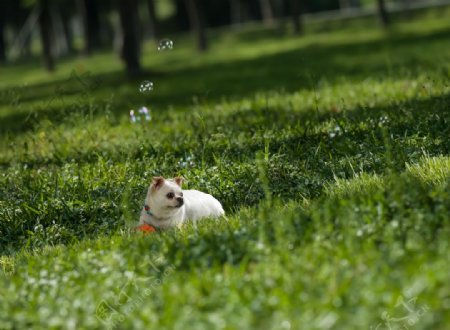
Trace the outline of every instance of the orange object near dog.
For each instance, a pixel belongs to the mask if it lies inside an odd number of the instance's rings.
[[[135,229],[139,231],[146,232],[144,233],[156,232],[156,228],[152,226],[147,224],[142,224],[144,225],[137,226]]]

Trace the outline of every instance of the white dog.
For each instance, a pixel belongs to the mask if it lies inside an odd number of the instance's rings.
[[[161,229],[165,229],[181,225],[188,220],[195,221],[207,217],[212,217],[216,218],[224,215],[224,211],[220,202],[211,195],[195,190],[181,190],[182,178],[176,178],[167,180],[162,177],[154,177],[148,190],[144,205],[140,217],[140,225],[148,224]]]

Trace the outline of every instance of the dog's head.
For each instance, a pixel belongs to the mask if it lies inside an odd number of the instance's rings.
[[[178,209],[184,205],[183,193],[181,187],[183,179],[179,177],[172,179],[167,179],[167,180],[162,177],[154,177],[150,186],[149,191],[149,201],[152,207],[164,213],[171,213],[171,210],[174,211]]]

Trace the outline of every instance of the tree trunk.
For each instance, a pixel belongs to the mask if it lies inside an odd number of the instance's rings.
[[[202,52],[207,50],[207,42],[205,24],[204,20],[203,13],[199,5],[198,0],[186,0],[186,3],[190,21],[191,30],[195,33],[197,41],[197,46],[198,50]]]
[[[150,28],[151,32],[151,37],[156,40],[160,38],[156,14],[155,5],[155,1],[153,0],[147,0],[148,7],[149,13]]]
[[[43,55],[44,64],[45,68],[49,71],[54,71],[54,61],[52,51],[51,43],[52,35],[51,37],[52,29],[50,11],[49,0],[40,0],[41,8],[41,13],[39,17],[39,23],[41,39]]]
[[[351,0],[339,0],[339,8],[341,11],[345,11],[350,9],[351,7]]]
[[[290,7],[291,15],[293,26],[293,30],[295,34],[301,34],[303,30],[303,28],[300,13],[300,0],[290,0]]]
[[[175,10],[175,22],[177,30],[185,31],[189,31],[190,27],[190,23],[186,0],[174,0]]]
[[[94,49],[99,48],[100,44],[100,39],[99,35],[100,31],[100,17],[98,5],[97,0],[79,0],[80,11],[81,13],[83,25],[84,41],[85,42],[83,52],[87,55],[91,53]]]
[[[388,13],[385,6],[385,1],[383,0],[377,0],[378,14],[379,20],[383,27],[385,27],[389,26],[390,22]]]
[[[241,1],[239,0],[230,0],[230,16],[231,24],[235,26],[238,26],[241,22],[242,24],[241,4]]]
[[[73,53],[74,52],[73,41],[73,34],[69,23],[70,23],[68,18],[63,18],[62,22],[65,38],[67,42],[67,45],[69,53]]]
[[[244,0],[230,0],[230,15],[231,23],[235,25],[239,25],[249,20],[251,15],[249,13],[249,5],[248,1]]]
[[[4,11],[0,8],[1,12],[0,10],[0,63],[6,62],[6,43],[4,31],[5,30],[5,26]]]
[[[274,16],[273,11],[270,0],[260,0],[261,14],[263,22],[266,26],[273,26],[274,20]]]
[[[121,59],[125,62],[127,73],[132,75],[137,74],[141,71],[141,68],[139,58],[139,51],[140,47],[139,42],[138,29],[137,0],[119,0],[119,13],[123,37],[121,52]]]

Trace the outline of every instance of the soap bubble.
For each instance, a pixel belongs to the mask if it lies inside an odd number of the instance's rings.
[[[329,134],[330,138],[334,138],[338,136],[342,135],[342,131],[340,126],[336,125],[330,132],[329,130]]]
[[[138,109],[137,114],[134,110],[130,110],[130,119],[132,123],[142,122],[149,121],[151,120],[151,116],[150,111],[147,107],[143,106],[142,107]]]
[[[142,93],[148,93],[152,91],[153,89],[153,82],[145,80],[146,81],[141,82],[141,83],[139,87],[139,91]]]
[[[137,120],[136,117],[134,113],[134,110],[130,110],[130,119],[134,124]]]
[[[172,50],[173,48],[173,41],[169,39],[163,39],[159,42],[158,51]]]
[[[139,115],[145,119],[146,121],[150,121],[151,120],[151,116],[149,111],[147,107],[144,106],[142,107],[138,110]]]
[[[178,166],[182,168],[192,167],[195,166],[195,161],[194,161],[192,156],[185,156],[187,157],[181,158],[178,162]]]

